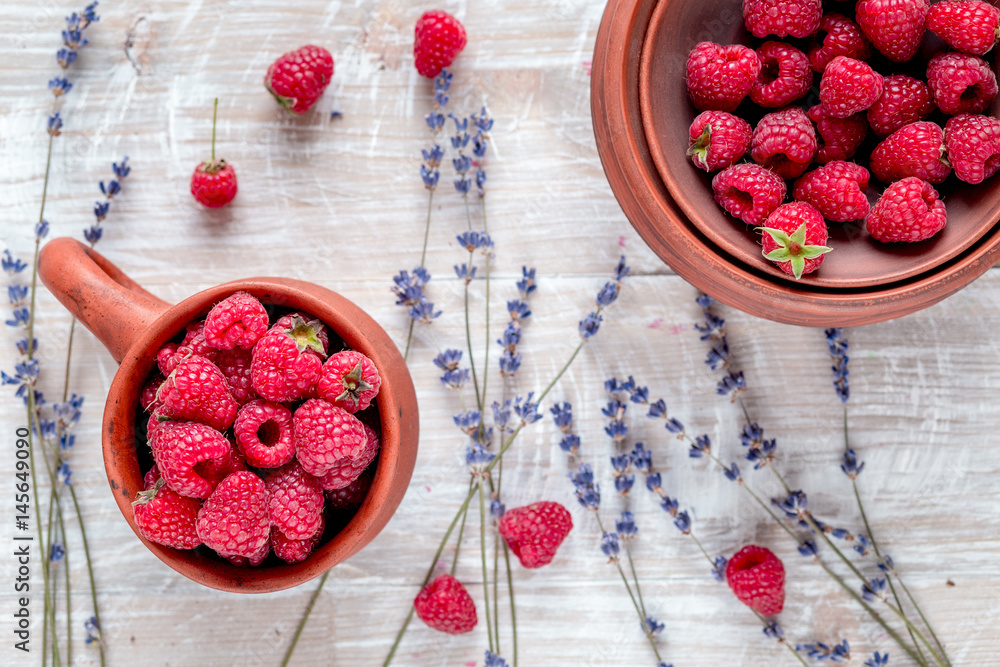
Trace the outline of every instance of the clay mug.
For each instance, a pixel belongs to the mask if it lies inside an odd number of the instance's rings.
[[[414,387],[403,358],[385,331],[355,304],[331,290],[300,280],[266,277],[239,280],[204,290],[173,306],[150,294],[97,252],[73,239],[59,238],[44,245],[39,260],[39,277],[56,298],[103,343],[120,367],[111,384],[103,418],[102,445],[107,478],[122,515],[150,551],[178,573],[214,589],[245,593],[261,593],[286,589],[312,579],[361,550],[382,530],[403,498],[414,467],[418,440],[418,412]],[[380,422],[381,448],[373,483],[363,504],[345,526],[300,564],[237,568],[214,554],[171,549],[142,539],[134,522],[131,504],[144,483],[136,448],[147,446],[136,438],[136,420],[142,418],[139,397],[147,377],[156,368],[156,352],[183,331],[188,323],[204,318],[212,306],[236,291],[248,292],[266,304],[313,314],[349,347],[371,357],[383,380],[376,402]]]

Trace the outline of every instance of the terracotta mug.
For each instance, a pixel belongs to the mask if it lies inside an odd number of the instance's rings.
[[[415,464],[418,439],[418,412],[414,386],[402,356],[385,331],[358,306],[333,291],[308,282],[283,278],[253,278],[235,281],[204,290],[172,306],[146,291],[100,254],[71,238],[53,239],[43,247],[39,260],[39,275],[46,286],[69,311],[103,343],[120,366],[110,388],[103,420],[103,454],[109,483],[123,516],[149,550],[177,572],[209,587],[233,592],[258,593],[282,590],[311,580],[359,551],[383,529],[404,496]],[[131,504],[144,483],[136,448],[147,446],[136,439],[136,422],[140,417],[139,396],[148,375],[156,368],[156,352],[183,331],[188,323],[204,318],[212,306],[236,291],[246,291],[266,304],[303,311],[320,319],[348,346],[372,358],[383,381],[376,403],[380,421],[381,449],[373,481],[362,506],[344,527],[300,564],[240,568],[210,553],[171,549],[141,538],[134,522]]]

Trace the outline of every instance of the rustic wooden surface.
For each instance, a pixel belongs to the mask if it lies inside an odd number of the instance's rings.
[[[390,294],[391,275],[418,264],[427,197],[417,173],[432,88],[412,69],[412,24],[424,8],[393,0],[303,3],[146,0],[102,3],[64,104],[65,134],[56,140],[48,213],[53,235],[79,236],[111,162],[128,153],[135,167],[109,217],[99,250],[154,293],[172,302],[213,284],[254,274],[292,275],[339,291],[368,309],[402,347],[407,321]],[[604,521],[626,506],[613,494],[602,415],[604,379],[632,374],[694,430],[709,432],[727,459],[738,457],[739,410],[714,396],[714,376],[701,364],[706,348],[689,327],[700,315],[695,292],[644,248],[613,199],[596,153],[589,114],[589,58],[603,6],[582,0],[443,2],[466,24],[471,42],[456,65],[451,110],[465,114],[485,103],[496,120],[488,163],[490,229],[496,244],[493,333],[504,326],[503,307],[522,265],[538,267],[539,283],[522,347],[525,363],[510,392],[538,391],[552,377],[577,341],[576,326],[623,249],[634,272],[601,331],[550,395],[574,403],[585,452],[605,489]],[[1000,275],[994,270],[959,294],[926,311],[896,321],[850,330],[853,443],[868,464],[860,481],[873,524],[959,666],[996,665],[1000,640],[1000,530],[997,523],[998,431]],[[431,359],[439,346],[462,345],[461,289],[450,268],[466,258],[453,239],[465,226],[464,210],[444,168],[429,239],[430,294],[444,314],[429,331],[419,327],[409,359],[421,407],[421,451],[406,500],[386,529],[363,553],[334,569],[296,651],[294,665],[380,665],[468,481],[463,465],[464,436],[451,423],[459,398],[441,389]],[[94,557],[111,665],[278,665],[313,585],[264,596],[236,596],[206,589],[168,570],[135,539],[111,500],[100,455],[100,411],[116,366],[92,335],[78,332],[70,389],[88,397],[72,463]],[[545,498],[569,506],[576,526],[551,566],[530,572],[515,566],[521,665],[654,665],[618,575],[601,555],[595,518],[575,504],[555,426],[548,419],[527,429],[505,463],[504,492],[508,508]],[[831,523],[860,529],[847,481],[839,472],[841,408],[832,391],[822,332],[764,322],[724,307],[732,349],[749,382],[747,407],[779,442],[782,470]],[[631,426],[664,466],[667,488],[692,510],[695,529],[712,553],[731,553],[749,541],[769,545],[785,560],[789,601],[781,618],[791,642],[850,640],[857,665],[875,648],[892,652],[892,667],[911,664],[844,594],[730,484],[636,414]],[[682,538],[639,485],[627,503],[637,516],[636,563],[649,609],[667,625],[658,645],[667,661],[680,666],[793,664],[786,652],[762,635],[757,620],[714,580],[691,542]],[[27,255],[44,172],[44,125],[63,15],[74,8],[61,1],[0,6],[3,235],[5,246]],[[309,41],[329,47],[337,61],[335,80],[314,111],[299,119],[280,113],[260,83],[274,57]],[[208,155],[212,98],[220,97],[218,152],[237,166],[241,191],[233,205],[218,212],[201,209],[187,193],[190,171]],[[483,623],[469,636],[445,637],[416,622],[403,641],[396,665],[480,665],[487,640]],[[45,292],[37,303],[44,391],[54,395],[60,385],[68,314]],[[96,664],[96,653],[82,642],[82,619],[90,614],[79,543],[70,543],[76,664]],[[13,560],[2,556],[2,664],[38,664],[11,648]],[[467,538],[458,570],[483,613],[476,541]],[[6,395],[0,402],[7,443],[24,417],[20,402]],[[473,284],[473,341],[482,341],[483,282]],[[13,495],[13,445],[0,460],[3,498]],[[11,331],[2,338],[3,368],[13,365]],[[0,539],[9,545],[14,528],[5,520]],[[509,657],[510,637],[502,631],[502,652]],[[490,393],[502,391],[493,367]]]

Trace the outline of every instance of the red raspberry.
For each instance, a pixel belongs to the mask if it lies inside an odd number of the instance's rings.
[[[154,433],[160,425],[171,420],[166,409],[162,404],[158,404],[153,409],[147,422],[147,430],[146,434],[147,440],[151,442]]]
[[[297,400],[312,392],[321,373],[324,345],[317,335],[324,326],[317,320],[305,321],[299,317],[292,317],[289,329],[276,325],[259,341],[253,350],[251,373],[253,387],[259,396],[273,402],[285,402]]]
[[[463,634],[471,631],[477,625],[477,616],[474,602],[466,589],[459,581],[449,574],[442,574],[421,590],[414,600],[414,608],[417,616],[433,629],[450,634]]]
[[[835,118],[831,116],[823,109],[822,105],[816,105],[808,110],[808,117],[815,123],[818,136],[818,148],[815,161],[822,164],[835,160],[845,160],[853,156],[868,134],[868,126],[863,115],[858,114],[844,118]]]
[[[261,553],[269,544],[268,492],[263,481],[250,471],[240,471],[232,474],[222,481],[205,501],[197,518],[197,533],[206,546],[210,547],[223,557],[234,556],[263,560],[267,552]]]
[[[774,616],[782,611],[785,595],[784,590],[785,572],[783,564],[769,549],[749,544],[738,552],[726,564],[726,576],[727,582],[739,600],[752,609],[765,616]]]
[[[305,113],[317,101],[331,81],[334,71],[334,61],[329,51],[322,47],[311,45],[307,45],[285,54],[271,64],[265,76],[265,86],[282,107],[297,114]]]
[[[239,405],[243,405],[249,401],[255,399],[257,395],[252,386],[251,366],[252,362],[252,351],[236,348],[232,350],[221,351],[218,355],[215,363],[226,380],[230,393]]]
[[[353,415],[340,408],[320,399],[309,399],[296,409],[293,416],[293,428],[296,456],[304,469],[311,474],[321,477],[331,470],[339,459],[348,458],[355,459],[361,456],[368,444],[368,437],[361,422]]]
[[[689,130],[690,140],[687,154],[698,168],[709,172],[729,166],[739,160],[749,147],[752,129],[748,122],[729,113],[721,111],[704,111],[695,118]]]
[[[157,351],[157,365],[160,371],[164,376],[169,375],[180,361],[180,357],[176,357],[178,345],[177,343],[167,343]]]
[[[777,174],[756,164],[741,163],[731,166],[720,172],[713,179],[712,184],[715,200],[724,210],[748,224],[754,226],[760,225],[783,202],[786,192],[786,184]]]
[[[208,481],[213,489],[223,480],[231,474],[238,471],[246,470],[246,463],[234,442],[232,436],[227,436],[227,441],[230,445],[226,455],[208,460],[198,465],[196,469],[203,478]]]
[[[765,115],[758,123],[752,135],[751,144],[751,157],[758,163],[770,169],[783,178],[788,179],[799,177],[812,162],[818,147],[815,131],[805,111],[797,107],[792,107]]]
[[[257,567],[266,559],[270,552],[270,540],[266,540],[259,551],[249,557],[240,556],[236,555],[224,556],[225,559],[237,567]]]
[[[764,256],[773,262],[783,271],[791,275],[797,280],[803,275],[817,270],[824,260],[825,256],[831,249],[825,245],[828,239],[827,225],[819,211],[809,204],[802,202],[794,202],[778,207],[768,218],[763,227],[762,243]]]
[[[323,357],[329,352],[329,337],[326,327],[318,320],[307,314],[300,312],[294,312],[283,316],[275,322],[271,329],[282,329],[288,331],[292,331],[295,327],[296,318],[314,326],[314,334],[321,344]]]
[[[178,549],[193,549],[202,543],[194,526],[202,503],[198,499],[181,496],[167,486],[154,467],[151,471],[154,479],[150,480],[148,473],[144,491],[138,492],[136,499],[132,504],[136,526],[143,537],[151,542]]]
[[[320,484],[324,490],[337,490],[349,486],[365,471],[378,454],[380,446],[379,438],[375,431],[366,425],[362,423],[367,439],[367,444],[358,457],[345,457],[336,460],[333,465],[320,479]]]
[[[944,228],[947,218],[945,205],[939,198],[938,194],[930,184],[916,177],[908,177],[890,185],[872,208],[866,220],[866,227],[871,236],[880,242],[917,242],[930,238]]]
[[[237,446],[251,466],[262,468],[276,468],[286,464],[293,459],[295,453],[292,429],[292,414],[285,406],[258,399],[248,403],[241,408],[235,420],[234,430]]]
[[[926,119],[936,108],[930,91],[925,83],[905,75],[892,75],[883,78],[883,95],[867,110],[867,119],[872,128],[879,137],[886,137],[905,125]]]
[[[220,370],[208,360],[198,356],[192,356],[180,362],[161,387],[158,396],[172,418],[182,420],[189,420],[203,423],[221,431],[230,427],[235,419],[238,407],[234,398],[229,394],[228,385]]]
[[[507,511],[499,521],[498,530],[507,545],[519,559],[524,568],[538,568],[551,562],[559,546],[573,527],[571,515],[560,503],[544,501]]]
[[[928,85],[940,110],[949,115],[956,115],[964,113],[982,113],[988,108],[998,92],[997,80],[990,66],[983,60],[975,56],[953,52],[937,54],[929,61],[927,72]]]
[[[686,79],[688,92],[695,107],[700,110],[718,110],[730,112],[736,109],[753,88],[761,69],[761,64],[756,52],[745,46],[737,44],[725,46],[710,42],[700,42],[689,54],[686,65]]]
[[[210,495],[214,485],[203,476],[201,470],[207,461],[226,456],[231,448],[230,444],[222,434],[208,426],[193,422],[164,422],[157,427],[150,439],[150,444],[156,465],[168,486],[181,495],[194,498],[204,498]]]
[[[856,7],[856,19],[863,33],[882,54],[896,62],[904,62],[910,60],[916,53],[923,36],[925,20],[929,7],[929,0],[861,0]]]
[[[144,386],[140,395],[140,405],[144,411],[150,412],[160,404],[157,398],[158,391],[160,387],[165,380],[164,376],[157,372]]]
[[[994,175],[1000,167],[1000,121],[991,116],[970,115],[966,114],[950,118],[945,127],[945,139],[948,156],[958,178],[970,184],[977,184]]]
[[[869,165],[875,177],[888,184],[906,177],[915,176],[933,183],[940,183],[951,173],[951,166],[946,158],[945,142],[941,128],[932,122],[920,121],[902,127],[877,145],[871,154]]]
[[[269,497],[269,514],[271,526],[278,528],[285,536],[294,539],[306,539],[315,535],[321,526],[324,504],[324,495],[318,479],[307,473],[299,463],[293,462],[273,472],[266,478],[265,483]]]
[[[774,108],[784,106],[804,96],[811,87],[813,78],[806,55],[798,49],[790,45],[774,41],[767,41],[756,50],[762,68],[750,93],[751,100],[760,106]]]
[[[363,502],[373,481],[374,473],[372,469],[368,469],[347,486],[339,489],[326,491],[326,507],[331,510],[343,510],[352,511],[357,509]]]
[[[865,110],[872,106],[881,96],[883,89],[883,78],[866,63],[839,55],[829,63],[823,73],[820,84],[820,101],[825,111],[832,117],[845,118]]]
[[[224,206],[234,199],[238,190],[236,174],[234,168],[223,159],[215,159],[215,141],[218,98],[214,104],[211,159],[199,164],[193,172],[190,184],[190,190],[196,201],[209,208],[216,208]]]
[[[323,399],[353,414],[367,408],[378,393],[381,382],[378,371],[371,359],[359,352],[351,350],[345,350],[330,356],[324,364],[316,389],[318,397]]]
[[[443,68],[449,67],[467,44],[466,32],[462,24],[453,16],[444,11],[432,10],[424,13],[415,24],[414,57],[416,69],[420,75],[430,78],[437,77]]]
[[[324,526],[323,519],[321,515],[320,527],[313,536],[303,539],[295,539],[287,537],[276,527],[271,527],[270,540],[270,545],[276,556],[291,564],[304,561],[314,550],[322,538]]]
[[[743,0],[743,15],[746,28],[756,37],[761,38],[768,35],[802,37],[809,36],[819,28],[822,14],[822,0]]]
[[[203,334],[207,343],[220,350],[229,350],[236,347],[247,350],[252,349],[256,343],[268,330],[268,315],[262,304],[253,296],[245,292],[236,292],[214,306],[206,317]]]
[[[819,33],[823,35],[822,44],[814,45],[808,52],[808,58],[812,71],[823,72],[827,64],[837,56],[844,56],[864,61],[868,60],[871,55],[871,45],[863,35],[858,25],[845,16],[835,13],[827,13],[822,18],[819,28]]]
[[[832,161],[815,170],[804,175],[794,184],[793,199],[813,205],[828,221],[843,222],[863,219],[870,209],[865,193],[869,180],[869,172],[863,167],[852,162],[840,161]]]
[[[168,343],[157,352],[157,362],[161,372],[167,376],[174,370],[180,361],[194,355],[202,357],[214,363],[219,355],[219,350],[209,345],[204,336],[204,321],[199,321],[187,325],[184,339],[180,344]]]
[[[981,56],[992,49],[1000,32],[1000,9],[987,2],[979,0],[944,0],[931,6],[926,18],[926,28],[939,36],[953,49],[974,55]]]

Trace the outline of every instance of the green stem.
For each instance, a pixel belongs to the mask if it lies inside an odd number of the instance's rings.
[[[425,266],[427,249],[429,237],[429,231],[431,218],[434,189],[427,189],[429,193],[425,226],[420,263],[421,268]],[[404,355],[404,361],[407,361],[412,341],[415,321],[410,318]]]
[[[39,545],[44,556],[45,550],[45,534],[42,529],[41,512],[41,505],[39,500],[37,478],[35,470],[34,441],[35,428],[38,422],[34,399],[34,385],[32,384],[26,387],[26,415],[28,423],[28,441],[30,476],[35,510],[39,517],[36,523]],[[47,650],[49,607],[49,585],[48,568],[43,555],[43,620],[42,667],[47,664]],[[29,354],[33,346],[31,343],[32,339],[29,333]],[[32,314],[29,320],[34,320]]]
[[[456,571],[459,554],[461,547],[468,512],[466,507],[466,511],[462,513],[461,523],[458,532],[455,552],[450,570],[450,574],[454,576]],[[472,493],[475,480],[470,476],[469,493]]]
[[[505,542],[501,540],[504,556],[510,603],[513,652],[512,661],[512,667],[517,667],[518,656],[517,627],[513,582],[511,570],[509,550]]]
[[[483,383],[484,405],[489,369],[489,363],[491,342],[490,331],[490,313],[491,259],[488,249],[485,259],[485,340],[484,354]],[[484,233],[488,233],[485,204],[485,200],[482,198],[482,212]],[[483,432],[484,420],[484,413],[481,407],[480,412],[480,432]],[[466,207],[468,207],[466,198]]]
[[[494,641],[490,607],[488,570],[487,566],[485,536],[487,527],[485,515],[485,494],[482,479],[478,485],[481,527],[480,534],[480,544],[483,585],[487,631],[488,629],[489,648],[493,653],[496,645]]]
[[[311,613],[328,577],[330,570],[327,570],[322,576],[316,588],[312,594],[305,610],[302,618],[293,636],[290,644],[281,663],[281,667],[287,667],[307,620]]]
[[[66,592],[66,617],[67,639],[67,665],[72,666],[72,602],[70,572],[69,553],[69,549],[66,548],[63,558]],[[60,509],[59,516],[59,520],[63,543],[65,548],[67,542],[63,515]]]
[[[469,282],[467,279],[464,286],[464,311],[466,340],[471,374],[473,379],[477,408],[482,415],[483,404],[483,399],[480,390],[472,346],[469,310]],[[471,268],[473,252],[469,251],[469,265]]]
[[[97,597],[97,589],[93,573],[92,560],[90,552],[82,513],[80,509],[74,486],[70,485],[69,489],[80,531],[83,545],[90,587],[90,591],[96,625],[101,635],[98,645],[101,667],[105,667],[106,663],[104,646],[103,627],[101,622],[98,602]]]
[[[810,666],[797,650],[783,638],[777,639],[778,643],[786,647],[795,656],[799,663],[806,667]],[[768,627],[769,623],[766,617],[759,612],[753,609],[750,609],[764,626]]]
[[[642,595],[638,578],[631,555],[627,539],[624,543],[624,548],[633,579],[643,619],[645,619],[647,614]]]
[[[215,98],[214,102],[213,117],[212,143],[211,154],[211,160],[214,165],[216,159],[215,154],[216,132],[217,111],[218,107],[218,98]]]

